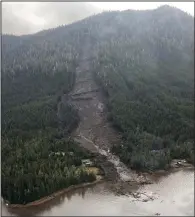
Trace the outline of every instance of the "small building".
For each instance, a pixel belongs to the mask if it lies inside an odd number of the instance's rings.
[[[48,155],[50,156],[48,157],[56,155],[60,156],[62,156],[60,155],[65,156],[65,153],[63,152],[52,152]]]
[[[64,157],[65,153],[63,152],[56,152],[55,155],[60,155],[58,156],[63,155]]]
[[[164,151],[162,149],[154,150],[155,149],[151,150],[151,153],[162,153]]]
[[[98,108],[102,113],[104,109],[104,105],[102,103],[98,103]]]
[[[85,166],[93,166],[93,162],[89,159],[83,159],[82,161],[82,165]]]
[[[159,150],[151,150],[152,153],[159,153],[161,151]]]

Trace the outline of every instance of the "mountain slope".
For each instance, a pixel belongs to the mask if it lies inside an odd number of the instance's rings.
[[[126,20],[132,18],[134,22],[122,28],[118,32],[118,36],[112,35],[100,49],[98,58],[94,62],[94,71],[97,81],[101,84],[108,96],[110,109],[110,116],[114,125],[124,133],[124,144],[114,147],[113,151],[118,154],[125,163],[134,168],[141,169],[156,169],[164,167],[170,162],[171,158],[186,158],[191,161],[194,161],[194,139],[194,98],[193,47],[193,19],[189,16],[178,10],[173,9],[169,7],[163,7],[151,12],[126,12]],[[119,15],[116,17],[121,21],[123,17],[121,13],[121,19]],[[125,24],[124,19],[121,23]]]
[[[73,130],[76,136],[83,136],[98,146],[106,150],[112,146],[112,151],[119,156],[121,160],[130,167],[142,170],[153,170],[168,167],[172,158],[186,158],[189,162],[194,162],[194,81],[194,59],[193,18],[180,10],[166,6],[155,10],[141,11],[130,10],[122,12],[115,11],[102,13],[69,25],[40,32],[36,34],[18,37],[5,35],[2,38],[2,154],[2,180],[3,196],[13,202],[28,202],[33,200],[38,191],[40,197],[48,194],[63,186],[63,158],[50,160],[48,156],[51,151],[74,151],[76,156],[72,159],[67,158],[65,172],[70,179],[70,183],[75,182],[75,169],[69,165],[74,164],[79,165],[82,156],[86,156],[73,141],[68,139]],[[100,112],[87,121],[88,116],[102,109],[102,102],[105,106],[104,113]],[[101,127],[97,129],[96,121],[105,123],[106,131]],[[55,174],[49,183],[46,183],[47,178],[56,170]],[[113,138],[114,134],[122,134],[124,139]],[[33,174],[33,181],[29,182],[28,174]],[[85,148],[86,139],[82,140],[77,137]],[[88,87],[97,91],[90,94]],[[77,95],[83,89],[86,95]],[[87,102],[95,100],[97,105]],[[43,179],[46,187],[40,185]],[[32,160],[33,168],[29,165]],[[12,182],[17,179],[16,185]],[[110,128],[111,123],[115,129]],[[101,97],[97,97],[101,91]],[[25,153],[28,149],[30,154]],[[11,166],[15,161],[16,165]],[[83,135],[78,135],[81,131]],[[80,177],[82,181],[86,180]]]

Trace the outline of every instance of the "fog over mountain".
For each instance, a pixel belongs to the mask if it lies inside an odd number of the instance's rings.
[[[34,33],[39,31],[45,29],[56,27],[60,25],[67,24],[74,22],[74,21],[82,19],[93,14],[99,13],[102,10],[88,3],[82,2],[41,2],[15,3],[5,3],[5,1],[2,5],[2,29],[3,33],[13,34],[17,35],[28,34]]]
[[[148,3],[140,2],[2,2],[2,21],[3,33],[18,35],[28,34],[35,33],[42,30],[51,28],[59,26],[59,25],[68,24],[86,17],[103,11],[104,10],[126,10],[130,9],[139,10],[154,9],[165,4],[162,2],[146,2]],[[176,7],[194,16],[194,7],[192,2],[167,2],[166,4]]]

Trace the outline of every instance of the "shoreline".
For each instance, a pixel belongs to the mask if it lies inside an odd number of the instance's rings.
[[[7,209],[2,203],[3,209],[3,215],[6,216],[16,215],[19,216],[29,216],[52,215],[63,215],[64,211],[66,211],[70,214],[69,210],[73,211],[71,215],[78,215],[78,211],[74,208],[76,204],[80,205],[85,207],[91,200],[96,199],[93,203],[95,208],[97,203],[98,205],[98,200],[104,206],[105,203],[101,200],[102,196],[101,195],[105,196],[105,190],[103,194],[99,191],[102,189],[106,189],[109,193],[111,189],[108,188],[112,187],[104,182],[99,184],[89,187],[78,189],[55,198],[54,200],[39,206],[36,206],[27,208],[23,208]],[[124,200],[118,200],[117,197],[125,198],[133,205],[132,203],[136,203],[147,207],[146,203],[154,204],[157,206],[151,206],[151,215],[154,216],[156,212],[161,215],[170,214],[164,212],[163,206],[166,205],[166,194],[160,192],[164,192],[163,187],[167,188],[168,193],[170,188],[173,192],[175,187],[174,183],[180,185],[189,186],[192,192],[188,195],[192,200],[192,196],[193,174],[193,169],[191,173],[179,173],[175,175],[173,172],[173,177],[169,178],[168,177],[162,180],[163,186],[156,184],[150,186],[146,186],[136,191],[132,191],[132,194],[124,194],[119,193],[109,194],[111,198],[108,198],[108,202],[112,201],[121,201],[121,204],[126,203]],[[174,205],[176,210],[178,205],[174,204],[180,202],[181,197],[176,197],[174,201],[172,199],[171,201],[170,208]],[[177,183],[178,178],[184,177],[185,182],[181,182]],[[126,191],[126,184],[125,186],[121,183],[122,190]],[[98,197],[90,197],[91,194],[98,194]],[[92,210],[92,215],[97,215],[97,211]],[[179,192],[183,195],[182,187]],[[84,214],[88,215],[86,209]],[[170,200],[173,194],[170,194]],[[188,174],[191,179],[188,179]],[[143,211],[138,214],[143,214]],[[118,189],[120,191],[120,185]],[[153,200],[157,202],[153,203]],[[71,209],[68,209],[70,205]],[[58,210],[58,207],[62,207]],[[163,201],[164,205],[161,204]],[[185,192],[184,195],[187,195]],[[128,182],[127,185],[128,188]]]
[[[26,204],[11,204],[7,205],[7,207],[12,209],[16,208],[25,208],[43,205],[44,204],[56,198],[65,193],[81,188],[91,186],[97,184],[98,184],[104,181],[108,181],[106,177],[107,177],[106,170],[102,165],[99,165],[99,169],[100,167],[104,174],[105,175],[96,175],[96,180],[92,182],[83,183],[76,185],[72,185],[68,187],[61,190],[55,192],[47,196],[41,198],[37,200],[30,202]],[[140,182],[140,180],[136,180],[136,185],[142,186],[144,184],[153,184],[154,180],[151,180],[149,177],[147,178],[148,175],[153,178],[156,177],[160,178],[169,174],[172,173],[176,172],[183,169],[193,169],[194,171],[194,166],[190,164],[186,165],[182,165],[178,167],[171,165],[173,166],[166,170],[158,170],[154,172],[143,172],[139,175],[144,176],[145,176],[143,181]]]
[[[96,168],[99,168],[103,173],[100,174],[102,175],[97,175],[96,173],[96,180],[92,182],[81,183],[81,184],[76,185],[72,185],[66,188],[59,190],[37,200],[30,202],[26,204],[9,204],[5,206],[11,209],[23,208],[23,209],[31,207],[39,206],[44,204],[56,198],[65,193],[67,193],[73,190],[74,190],[85,187],[91,186],[102,182],[106,180],[107,177],[105,168],[100,164],[99,165],[98,163]]]
[[[22,204],[10,204],[6,207],[13,209],[11,208],[26,208],[36,206],[43,205],[43,204],[48,202],[65,193],[68,193],[70,191],[85,187],[91,186],[104,181],[106,180],[101,176],[102,177],[98,178],[93,182],[89,182],[76,185],[72,185],[66,188],[53,193],[47,196],[43,197],[39,199],[28,203],[24,205]]]

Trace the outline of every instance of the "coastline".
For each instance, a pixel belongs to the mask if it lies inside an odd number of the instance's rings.
[[[65,193],[67,193],[73,190],[74,190],[85,187],[91,186],[102,182],[106,180],[107,177],[106,170],[101,164],[102,163],[97,163],[97,167],[95,168],[99,168],[99,169],[102,173],[98,175],[97,173],[96,176],[96,180],[92,182],[81,183],[81,184],[76,185],[72,185],[68,187],[55,192],[39,199],[28,203],[26,204],[10,204],[6,205],[7,207],[11,209],[18,208],[26,208],[38,206],[42,205],[56,198]]]
[[[48,202],[61,195],[70,191],[81,188],[91,186],[104,181],[104,179],[101,175],[98,179],[98,176],[97,179],[93,182],[89,182],[76,185],[72,185],[67,188],[63,189],[53,193],[38,200],[33,201],[24,205],[22,204],[10,204],[9,203],[8,208],[26,208],[36,206],[38,206]]]
[[[141,207],[145,207],[150,209],[148,215],[154,216],[156,212],[162,215],[168,215],[172,212],[172,215],[177,215],[176,212],[169,211],[164,211],[165,206],[169,205],[169,209],[172,209],[172,204],[174,207],[173,211],[177,211],[178,203],[182,205],[181,201],[182,197],[176,197],[174,201],[172,199],[173,194],[168,194],[170,197],[170,204],[167,204],[167,198],[165,193],[161,194],[161,192],[164,192],[163,188],[165,187],[167,192],[174,191],[175,187],[174,183],[180,185],[186,186],[186,189],[192,189],[188,192],[182,193],[182,187],[180,188],[180,192],[176,191],[177,195],[181,193],[185,196],[188,196],[188,202],[192,205],[189,201],[192,200],[193,194],[193,173],[185,173],[181,172],[171,175],[170,179],[169,177],[162,178],[162,182],[158,183],[154,183],[154,185],[144,186],[140,188],[142,189],[133,190],[131,194],[126,194],[116,193],[112,191],[112,185],[108,184],[105,181],[99,184],[89,187],[79,189],[71,191],[60,196],[49,202],[42,205],[26,208],[16,208],[10,209],[5,207],[5,204],[2,204],[3,210],[3,216],[9,216],[13,215],[22,216],[39,216],[44,215],[59,216],[64,215],[64,211],[68,215],[78,215],[82,214],[74,207],[78,205],[82,207],[87,207],[92,201],[93,207],[88,210],[88,208],[81,213],[86,216],[89,211],[93,215],[102,215],[99,212],[97,204],[101,203],[100,206],[106,208],[107,203],[102,200],[102,195],[105,200],[105,192],[108,192],[107,202],[112,204],[114,210],[116,205],[120,210],[121,204],[125,203],[129,208],[125,214],[127,216],[130,210],[131,213],[131,206],[135,208],[135,212],[141,216],[144,213],[142,212],[137,213],[137,209],[132,203],[140,204]],[[128,184],[121,183],[122,190],[126,193],[126,188],[129,187]],[[184,181],[179,181],[177,180],[184,177]],[[118,200],[119,196],[123,198],[122,200]],[[129,200],[130,204],[127,204],[127,200]],[[185,212],[189,213],[188,209],[186,206],[187,211]],[[116,203],[112,203],[112,201],[116,201]],[[147,202],[149,202],[149,206],[147,206]],[[123,212],[118,214],[123,215]],[[190,179],[187,179],[189,175]],[[96,206],[97,210],[94,210]],[[112,211],[110,214],[113,215]],[[156,206],[151,206],[153,204]],[[120,191],[120,188],[117,189]]]
[[[107,178],[106,167],[105,169],[102,165],[98,165],[101,170],[102,170],[104,175],[96,175],[96,180],[93,182],[82,183],[77,185],[72,185],[68,187],[61,190],[55,192],[47,196],[43,197],[39,199],[26,204],[10,204],[6,206],[9,208],[25,208],[39,206],[44,204],[56,198],[65,193],[67,193],[73,190],[94,185],[102,182],[107,180],[108,182]],[[175,160],[174,164],[173,162],[170,168],[166,170],[158,170],[154,172],[143,172],[138,175],[137,179],[135,184],[141,186],[141,185],[152,184],[154,183],[156,179],[162,178],[164,176],[168,175],[168,174],[176,172],[183,169],[193,169],[194,171],[194,166],[190,164],[185,164],[178,166],[175,165],[175,163],[179,160]],[[131,182],[133,183],[135,181],[128,181],[126,182]]]

